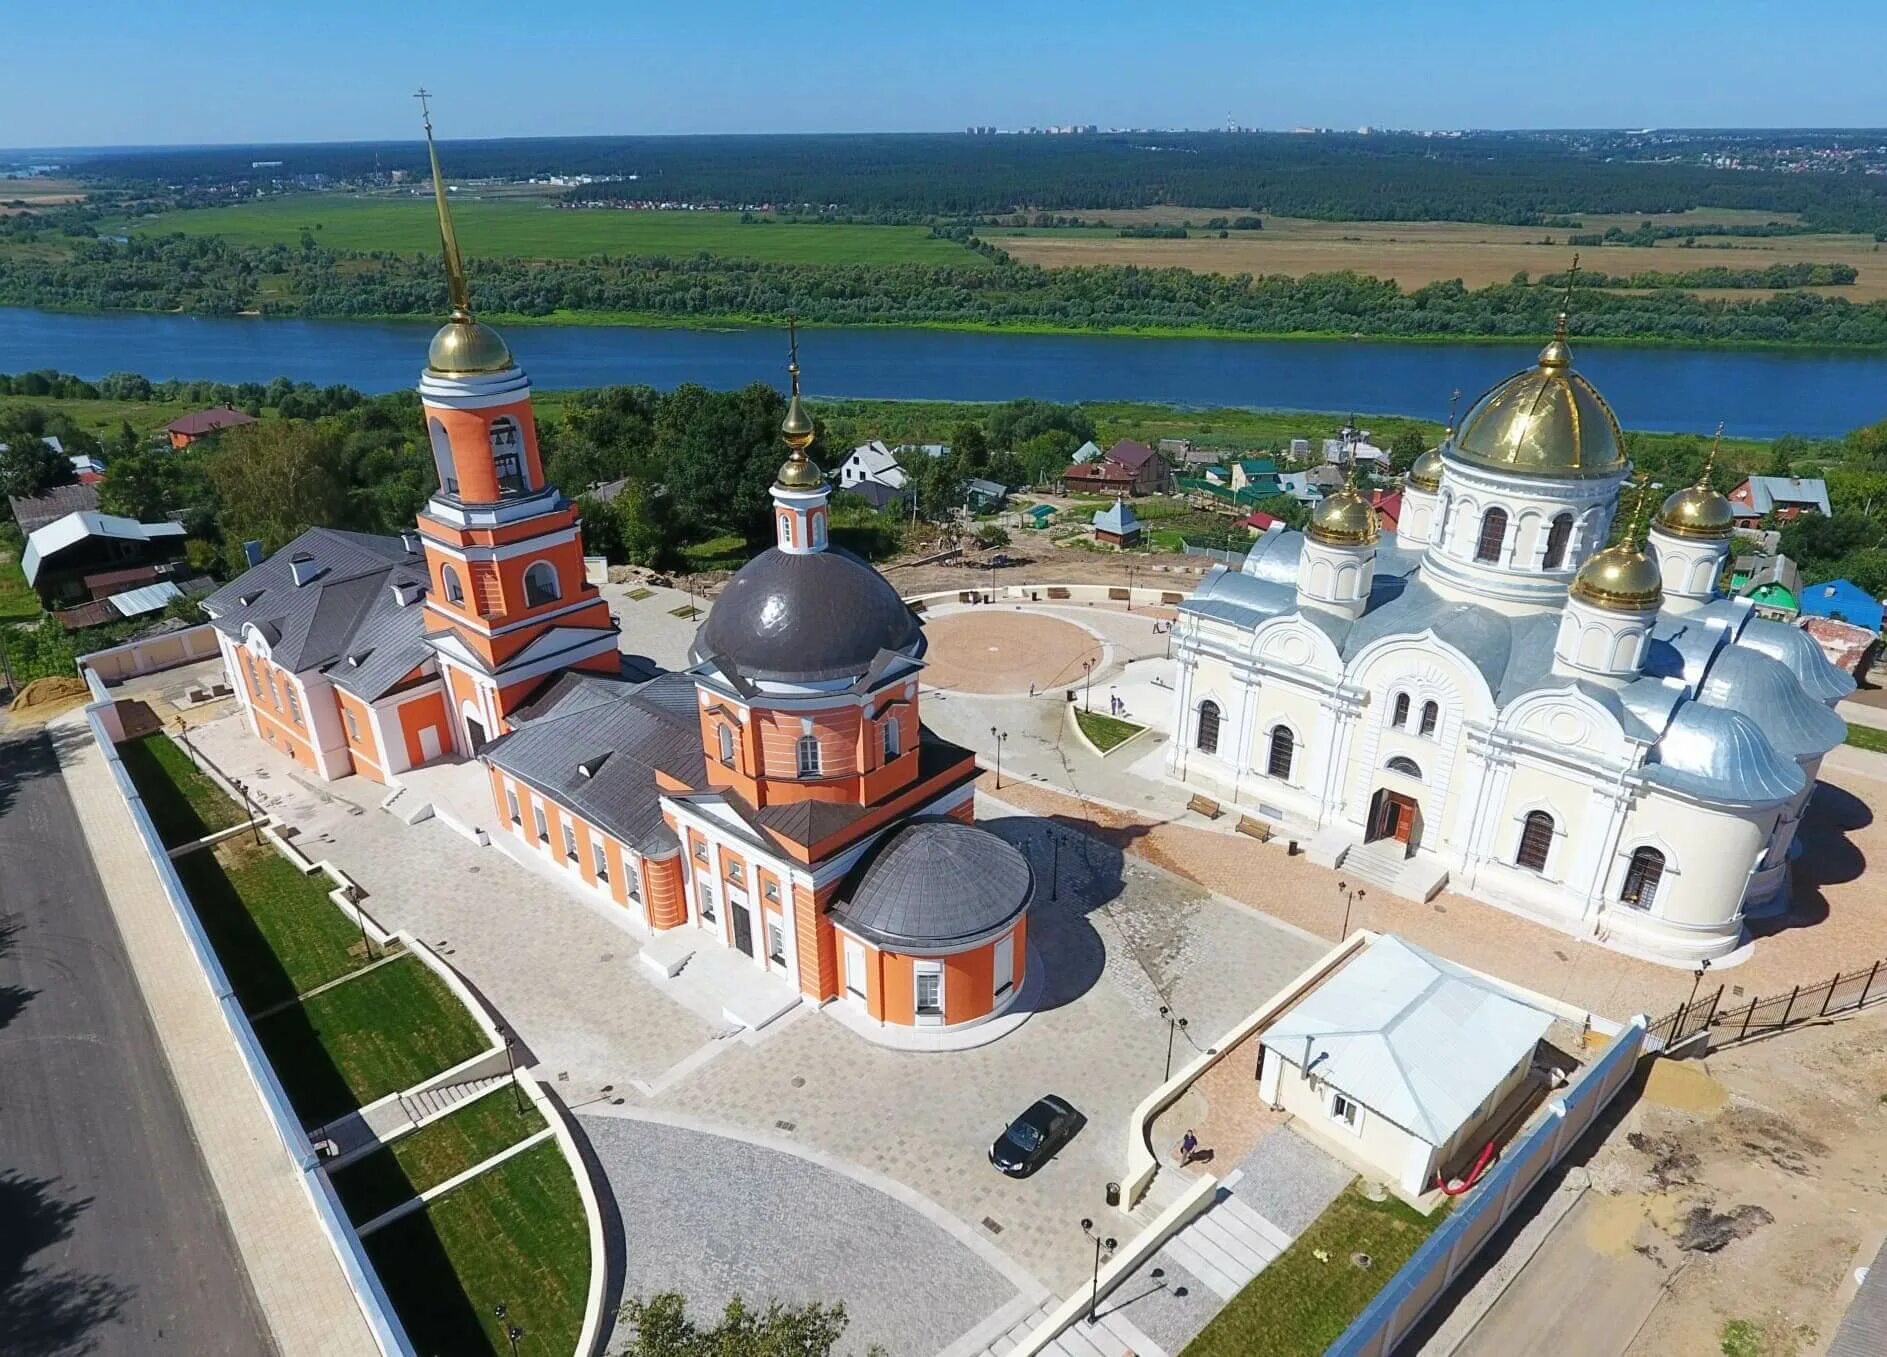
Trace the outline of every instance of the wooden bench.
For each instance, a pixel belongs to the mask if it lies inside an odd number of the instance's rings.
[[[959,591],[958,598],[958,603],[969,604],[980,601],[980,594],[975,591]]]
[[[913,613],[922,614],[927,610],[927,601],[922,599],[913,601],[909,605],[910,609]]]
[[[1131,592],[1126,588],[1110,587],[1108,591],[1108,597],[1110,601],[1131,601]]]
[[[1067,600],[1071,598],[1071,594],[1068,588],[1052,586],[1048,590],[1048,596],[1050,600]]]
[[[1273,828],[1269,822],[1246,816],[1241,816],[1236,827],[1237,832],[1247,835],[1262,843],[1269,842],[1273,835]]]
[[[1166,591],[1161,593],[1161,603],[1167,605],[1176,605],[1184,602],[1185,597],[1182,593]]]
[[[1194,795],[1188,803],[1188,809],[1211,819],[1218,819],[1223,813],[1219,803],[1201,795]]]

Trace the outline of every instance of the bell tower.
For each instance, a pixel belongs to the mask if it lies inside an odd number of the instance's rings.
[[[617,630],[603,598],[585,579],[580,524],[575,506],[546,481],[538,446],[529,380],[495,330],[475,320],[428,112],[424,118],[452,315],[432,339],[419,389],[439,486],[417,518],[430,576],[427,634],[448,689],[459,751],[469,756],[508,727],[508,716],[546,677],[568,668],[618,673]]]

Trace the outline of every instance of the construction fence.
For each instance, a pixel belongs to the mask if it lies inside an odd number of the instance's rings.
[[[1862,969],[1837,974],[1819,982],[1772,995],[1745,1000],[1723,985],[1699,995],[1649,1025],[1647,1045],[1668,1052],[1708,1034],[1706,1045],[1712,1048],[1776,1032],[1801,1023],[1852,1012],[1887,999],[1887,977],[1879,960]]]

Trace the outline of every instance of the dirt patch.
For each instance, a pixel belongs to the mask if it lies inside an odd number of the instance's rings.
[[[1687,1252],[1714,1253],[1763,1226],[1774,1223],[1774,1217],[1769,1211],[1759,1206],[1744,1204],[1722,1213],[1703,1205],[1693,1206],[1688,1213],[1677,1239],[1678,1246]]]
[[[979,693],[1012,693],[1080,684],[1084,661],[1099,666],[1104,648],[1090,633],[1071,623],[1036,614],[994,609],[950,614],[927,622],[926,683],[940,688]]]
[[[1658,1060],[1652,1067],[1646,1081],[1643,1096],[1646,1100],[1664,1106],[1692,1112],[1706,1113],[1720,1110],[1728,1100],[1728,1091],[1710,1077],[1701,1064],[1671,1060]]]
[[[88,700],[91,693],[85,680],[76,676],[54,676],[31,680],[15,697],[9,707],[10,714],[16,720],[37,723],[49,720]]]

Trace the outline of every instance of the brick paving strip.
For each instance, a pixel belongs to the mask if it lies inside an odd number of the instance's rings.
[[[126,806],[80,712],[52,722],[53,741],[74,803],[84,808],[81,824],[178,1090],[262,1311],[282,1356],[358,1357],[378,1348],[295,1169],[258,1096],[243,1096],[252,1084],[237,1046],[142,847]]]
[[[1795,863],[1797,914],[1785,920],[1756,921],[1753,954],[1735,964],[1717,964],[1699,993],[1725,986],[1724,1005],[1756,995],[1776,994],[1887,958],[1887,878],[1864,871],[1868,861],[1887,858],[1887,807],[1887,755],[1861,759],[1845,747],[1830,755],[1803,830],[1804,853]],[[1692,972],[1624,955],[1482,902],[1446,891],[1426,906],[1372,892],[1351,911],[1350,926],[1396,933],[1451,959],[1615,1019],[1642,1011],[1654,1018],[1684,1002],[1694,986]],[[1282,837],[1265,846],[1225,830],[1144,813],[1030,782],[1006,779],[999,794],[987,768],[978,783],[981,792],[1031,814],[1048,816],[1280,921],[1335,942],[1341,928],[1342,903],[1335,886],[1341,875],[1286,854]]]

